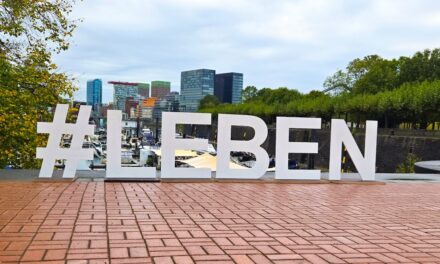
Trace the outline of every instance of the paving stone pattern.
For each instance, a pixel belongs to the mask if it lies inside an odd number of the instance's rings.
[[[71,183],[17,182],[0,182],[0,263],[7,263],[350,263],[440,263],[440,184],[397,184],[375,185],[327,184],[211,183],[133,183],[75,182]]]

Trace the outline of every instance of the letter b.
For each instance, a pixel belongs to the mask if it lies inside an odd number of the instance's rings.
[[[267,152],[259,146],[266,140],[268,132],[267,127],[263,120],[257,117],[244,115],[234,115],[220,114],[218,118],[218,140],[217,163],[217,171],[216,178],[243,179],[257,179],[264,175],[267,170],[269,163],[269,158]],[[231,151],[241,151],[253,153],[256,157],[256,161],[253,167],[248,169],[232,169],[229,167]],[[231,140],[231,132],[232,126],[244,126],[253,128],[255,132],[255,135],[253,139],[247,141],[235,140]]]

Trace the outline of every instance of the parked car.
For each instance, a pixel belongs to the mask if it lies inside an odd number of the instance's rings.
[[[297,161],[295,160],[289,160],[288,163],[288,169],[299,169],[299,165]]]

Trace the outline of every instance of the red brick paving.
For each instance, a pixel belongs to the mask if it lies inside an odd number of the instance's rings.
[[[292,184],[236,183],[113,183],[91,182],[58,183],[0,182],[0,263],[225,263],[440,263],[440,184],[390,184],[384,185]]]

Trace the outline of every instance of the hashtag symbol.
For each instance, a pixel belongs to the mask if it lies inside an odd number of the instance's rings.
[[[49,135],[48,142],[46,148],[37,148],[37,158],[43,159],[39,177],[42,178],[48,178],[52,177],[54,167],[56,160],[61,159],[66,160],[63,174],[63,178],[72,178],[74,177],[79,160],[93,160],[93,149],[83,149],[82,147],[85,135],[93,135],[94,130],[94,126],[88,123],[91,111],[91,106],[81,106],[78,115],[76,123],[65,123],[69,105],[65,104],[58,104],[56,108],[54,118],[52,123],[48,122],[37,122],[37,133],[48,133]],[[60,144],[63,134],[68,134],[72,135],[72,139],[70,148],[61,148]]]

